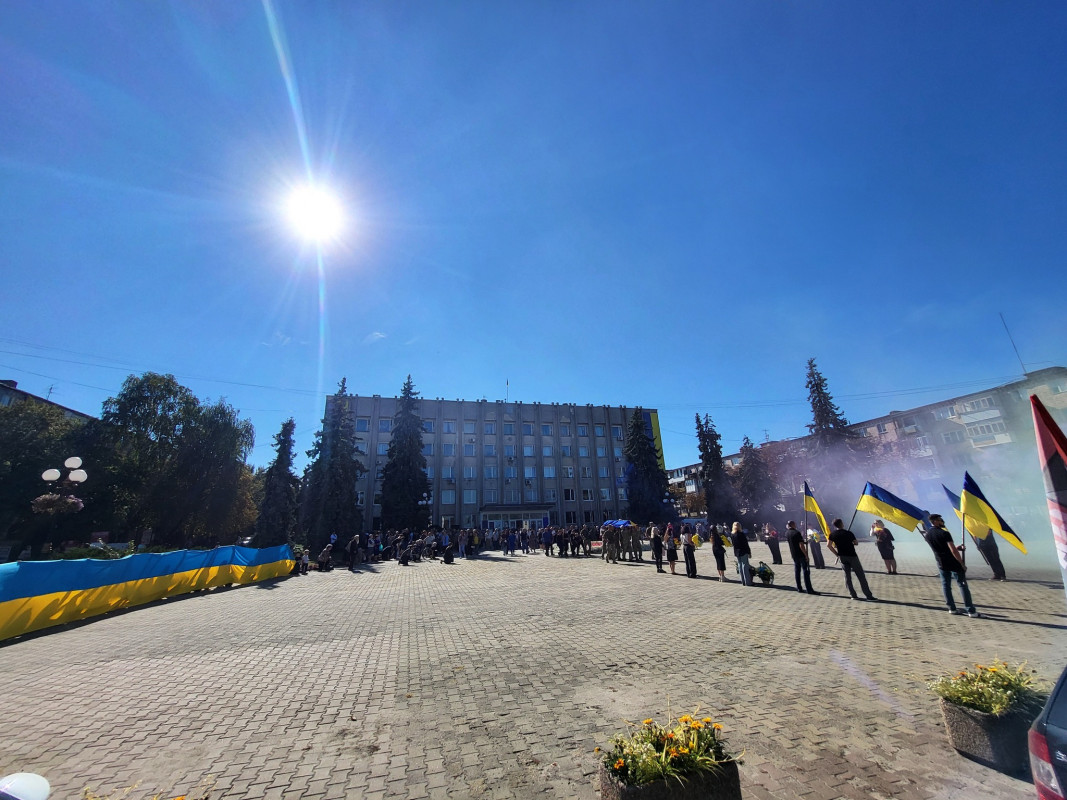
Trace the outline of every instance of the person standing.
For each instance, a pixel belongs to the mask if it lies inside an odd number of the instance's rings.
[[[747,535],[743,530],[740,522],[734,522],[731,531],[731,539],[734,554],[737,559],[742,585],[747,586],[754,586],[749,562],[751,551]]]
[[[786,527],[786,539],[794,565],[795,579],[797,591],[815,595],[821,594],[814,590],[811,583],[807,549],[805,542],[804,535],[797,530],[795,521],[789,520]],[[806,589],[801,585],[802,575]]]
[[[999,549],[994,535],[991,530],[984,538],[976,539],[975,542],[976,547],[986,560],[990,567],[993,573],[992,580],[1007,581],[1005,569],[999,554]]]
[[[825,569],[825,563],[818,535],[814,529],[809,528],[807,531],[809,550],[812,560],[812,565],[817,569]]]
[[[894,538],[892,534],[885,526],[882,520],[877,520],[871,525],[870,534],[876,541],[876,546],[886,566],[887,574],[896,574],[897,571],[894,553]]]
[[[720,582],[725,582],[725,551],[724,534],[720,533],[716,527],[711,530],[712,552],[715,560]]]
[[[783,564],[780,546],[779,532],[771,525],[764,525],[765,541],[770,551],[772,558],[772,564]]]
[[[694,534],[690,525],[686,524],[682,527],[683,556],[685,563],[687,577],[692,578],[697,578],[697,570],[695,558],[695,545],[693,541]]]
[[[924,537],[934,553],[939,570],[944,598],[951,614],[958,615],[964,613],[957,609],[952,592],[951,581],[954,576],[960,588],[962,601],[968,615],[974,619],[982,616],[976,609],[973,603],[966,577],[966,568],[963,555],[965,548],[962,544],[957,548],[940,515],[932,513],[929,517],[930,525],[923,532]]]
[[[667,559],[671,574],[676,574],[675,565],[678,559],[677,548],[678,541],[674,535],[673,523],[668,523],[665,535],[665,542]]]
[[[651,547],[653,559],[656,565],[657,572],[664,573],[663,564],[663,552],[664,546],[662,533],[659,527],[650,522],[649,526]]]
[[[845,575],[846,587],[853,600],[878,601],[873,595],[868,585],[863,567],[855,548],[857,540],[853,532],[844,528],[842,519],[834,519],[832,524],[834,529],[829,538],[828,547],[834,555],[840,559]],[[855,573],[864,595],[864,599],[858,596],[853,585],[852,578],[852,573]]]

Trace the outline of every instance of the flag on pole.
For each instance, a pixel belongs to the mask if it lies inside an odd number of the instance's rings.
[[[867,482],[863,493],[857,505],[857,509],[885,519],[909,531],[913,531],[919,524],[924,515],[922,510],[874,484]]]
[[[823,513],[810,488],[806,481],[804,483],[804,496],[803,509],[814,513],[817,519],[825,541],[828,541],[830,531]]]
[[[1043,469],[1049,515],[1060,569],[1067,587],[1067,438],[1040,401],[1035,395],[1030,395],[1040,462]]]
[[[991,531],[996,533],[1022,552],[1027,553],[1026,547],[1008,524],[986,499],[980,488],[970,475],[965,472],[960,509],[967,528],[976,538],[983,539]]]

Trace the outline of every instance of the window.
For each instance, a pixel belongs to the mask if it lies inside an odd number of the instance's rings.
[[[389,433],[391,430],[391,419],[380,419],[378,428],[380,432]]]
[[[422,420],[422,430],[427,433],[434,433],[434,420]]]
[[[442,479],[454,479],[455,476],[454,467],[450,465],[442,466]]]
[[[577,511],[565,511],[565,524],[577,524]]]
[[[552,435],[552,426],[549,424],[541,424],[541,432],[542,436],[546,436],[551,437]]]
[[[598,458],[606,458],[606,447],[602,446],[596,446],[596,454]]]
[[[357,418],[356,423],[356,432],[369,432],[369,419],[365,418]]]
[[[618,499],[621,501],[628,501],[627,491],[625,487],[620,487],[617,489]]]
[[[426,475],[429,480],[433,480],[435,474],[434,467],[428,466],[425,471]]]
[[[513,458],[515,456],[516,452],[515,446],[511,444],[506,444],[508,445],[504,445],[504,456],[509,458]]]
[[[594,430],[595,436],[599,437],[603,437],[605,434],[605,429],[604,425],[595,425]]]
[[[522,425],[523,435],[528,435],[532,436],[534,432],[534,427],[533,423],[524,422]]]
[[[474,434],[476,430],[476,422],[473,420],[465,420],[463,424],[463,434]]]
[[[484,433],[487,435],[495,435],[495,422],[489,421],[484,424]]]
[[[507,466],[504,470],[504,478],[510,479],[517,478],[517,468],[513,466]]]
[[[1053,394],[1059,394],[1067,392],[1067,381],[1062,381],[1050,385],[1050,388]]]
[[[529,465],[524,467],[524,478],[529,479],[536,477],[536,467]]]
[[[574,470],[573,466],[564,466],[562,469],[562,476],[565,478],[574,478]]]
[[[388,456],[388,443],[380,442],[377,446],[377,454],[380,456]]]
[[[489,443],[484,445],[484,456],[496,456],[496,448],[495,444]]]
[[[376,506],[381,506],[382,496],[380,492],[376,492],[373,496],[373,504]]]
[[[555,467],[546,465],[543,469],[543,474],[544,478],[555,478],[556,476]]]
[[[464,479],[472,479],[476,477],[476,467],[472,465],[464,466]]]
[[[467,505],[473,505],[477,504],[477,490],[471,489],[465,489],[463,492],[463,503]]]
[[[961,431],[950,431],[952,432],[942,433],[942,437],[943,443],[949,444],[950,443],[956,443],[964,441],[964,433]]]
[[[965,412],[972,412],[984,410],[997,407],[992,397],[985,397],[979,399],[968,401],[962,404]]]
[[[1006,427],[1004,423],[1000,422],[995,422],[991,423],[986,423],[968,426],[966,430],[969,437],[989,435],[1006,432]]]
[[[578,448],[578,453],[579,457],[589,457],[589,447],[581,444]]]
[[[598,469],[598,477],[603,479],[609,477],[609,468],[606,466],[600,466]]]
[[[611,492],[610,488],[600,488],[600,499],[605,502],[609,502],[611,499]]]
[[[583,512],[583,518],[585,523],[594,523],[594,515],[592,511],[587,510]]]
[[[434,451],[434,446],[432,442],[428,443],[424,443],[422,447],[422,452],[424,456],[432,456]]]
[[[463,455],[466,457],[475,457],[475,444],[463,444]]]
[[[442,455],[447,456],[455,456],[456,452],[456,445],[453,443],[443,443],[442,446]]]
[[[494,489],[488,489],[483,492],[483,500],[485,504],[498,504],[498,491]]]
[[[456,493],[454,489],[445,489],[441,491],[441,501],[442,505],[454,505],[456,500]]]
[[[577,435],[580,437],[584,437],[588,436],[588,425],[577,425]]]
[[[537,503],[539,495],[537,488],[527,488],[525,491],[525,498],[526,502],[530,502]]]
[[[622,427],[617,425],[611,426],[612,438],[618,441],[623,441]]]
[[[504,503],[509,504],[515,504],[519,502],[519,491],[516,489],[506,489],[503,494]]]
[[[887,425],[884,423],[878,423],[876,427],[878,434],[883,435],[887,433]]]
[[[618,447],[614,447],[613,452],[616,459],[621,458],[623,453],[622,448]]]
[[[542,449],[542,453],[543,457],[547,458],[551,458],[553,454],[553,450],[551,446],[544,446]]]
[[[514,435],[514,423],[509,422],[505,422],[503,425],[503,435]]]
[[[916,448],[923,449],[928,449],[930,445],[929,444],[929,440],[927,436],[923,435],[918,437],[914,440]]]
[[[952,405],[935,410],[935,419],[942,420],[956,416],[955,409]]]
[[[592,468],[589,466],[582,466],[580,469],[580,476],[583,478],[592,478]]]
[[[443,433],[454,434],[456,431],[456,424],[455,420],[444,420],[443,422],[442,429]]]
[[[592,501],[594,498],[593,490],[587,488],[582,490],[582,501]]]
[[[575,490],[572,488],[564,488],[564,501],[575,501]]]
[[[533,457],[534,453],[533,445],[523,445],[523,453],[524,457]]]
[[[546,488],[544,491],[544,502],[556,502],[557,498],[557,490],[553,488]]]
[[[571,446],[567,445],[562,445],[560,451],[562,457],[567,458],[571,457]]]
[[[486,465],[484,468],[484,477],[487,479],[494,479],[498,478],[498,467],[495,465]]]
[[[570,424],[560,424],[560,436],[565,437],[570,436]]]

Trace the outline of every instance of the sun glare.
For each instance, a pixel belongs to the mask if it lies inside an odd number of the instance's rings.
[[[342,206],[337,196],[327,189],[317,185],[309,184],[296,189],[290,194],[286,204],[286,214],[293,231],[303,239],[320,245],[337,239],[341,233],[345,222]]]

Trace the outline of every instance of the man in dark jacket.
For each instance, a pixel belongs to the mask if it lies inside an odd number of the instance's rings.
[[[734,522],[731,533],[731,540],[734,554],[738,561],[738,566],[742,584],[746,586],[754,586],[749,561],[751,554],[751,550],[748,539],[739,522]]]
[[[957,609],[952,592],[951,581],[954,576],[960,588],[963,603],[969,616],[975,618],[982,617],[973,604],[966,577],[966,569],[961,552],[965,549],[962,545],[957,548],[940,515],[932,514],[929,517],[930,526],[925,529],[923,534],[934,553],[940,574],[943,593],[950,613],[957,615],[964,613]]]
[[[815,595],[820,594],[812,588],[805,536],[797,530],[795,521],[789,520],[786,527],[786,538],[794,566],[796,587],[798,592],[806,591],[801,585],[802,575],[807,593]]]
[[[835,519],[832,524],[834,529],[829,536],[828,547],[834,555],[838,557],[842,565],[845,575],[846,587],[853,600],[861,600],[854,589],[851,574],[855,573],[864,595],[864,599],[868,601],[878,601],[873,595],[868,585],[863,567],[855,548],[857,540],[853,532],[844,528],[843,521],[839,519]]]

